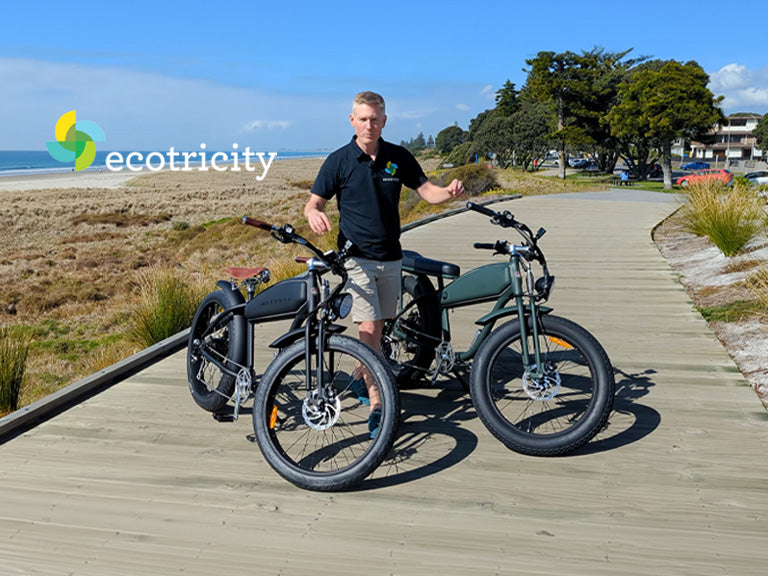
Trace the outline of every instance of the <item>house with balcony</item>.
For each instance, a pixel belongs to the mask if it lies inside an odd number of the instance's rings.
[[[751,133],[763,116],[756,114],[735,114],[726,118],[724,123],[715,127],[710,133],[709,143],[691,142],[690,158],[718,163],[722,162],[725,166],[750,168],[755,167],[758,162],[762,160],[763,152],[757,146],[757,140]]]

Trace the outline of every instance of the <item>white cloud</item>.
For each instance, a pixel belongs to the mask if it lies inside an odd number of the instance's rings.
[[[279,129],[286,129],[292,126],[291,121],[275,121],[253,120],[243,125],[242,130],[244,132],[253,132],[262,129],[272,130]]]
[[[328,116],[325,127],[317,118],[317,109],[333,109],[323,95],[308,97],[227,85],[201,78],[182,78],[116,67],[96,66],[25,59],[0,58],[0,82],[3,104],[0,108],[0,149],[44,149],[46,140],[52,140],[55,122],[65,111],[76,110],[78,119],[93,121],[102,127],[106,136],[105,150],[153,150],[171,147],[195,149],[203,141],[210,147],[228,148],[234,142],[255,147],[309,150],[322,146],[329,134],[335,139],[346,139],[344,120],[333,125],[334,118]],[[243,118],[259,118],[246,124]]]
[[[743,112],[768,113],[768,67],[756,70],[751,70],[745,66],[735,63],[731,63],[710,74],[710,80],[709,87],[715,96],[724,95],[722,106],[726,113]]]
[[[114,66],[101,66],[20,58],[0,58],[0,149],[45,150],[45,142],[53,138],[55,121],[65,112],[76,109],[78,119],[94,121],[106,134],[105,150],[137,150],[196,149],[204,141],[210,149],[228,149],[234,143],[260,150],[285,148],[295,150],[332,149],[345,143],[353,134],[348,121],[350,95],[346,93],[347,85],[342,82],[333,90],[309,91],[305,87],[281,86],[280,91],[230,85],[204,78],[181,77]],[[473,117],[488,107],[488,95],[493,95],[493,86],[458,82],[433,83],[414,89],[412,81],[405,81],[388,86],[385,93],[389,117],[384,137],[395,142],[413,137],[420,131],[433,135],[455,123],[465,127]]]

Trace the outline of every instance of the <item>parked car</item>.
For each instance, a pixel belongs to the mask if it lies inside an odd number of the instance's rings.
[[[710,180],[719,180],[723,185],[727,185],[732,182],[733,176],[730,171],[723,169],[704,169],[691,174],[680,177],[675,181],[675,185],[684,187],[690,184]]]
[[[654,163],[653,165],[648,168],[647,177],[650,178],[659,178],[663,176],[663,170],[662,166],[658,163]]]
[[[710,168],[710,164],[706,162],[700,161],[694,161],[681,166],[681,169],[686,170],[701,170]]]
[[[768,185],[768,171],[758,171],[745,174],[744,177],[748,179],[752,184],[761,185]]]
[[[585,168],[590,161],[586,158],[570,158],[568,162],[572,168]]]

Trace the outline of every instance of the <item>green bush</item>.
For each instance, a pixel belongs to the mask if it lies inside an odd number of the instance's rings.
[[[134,308],[129,317],[127,335],[132,342],[147,347],[163,340],[189,327],[197,307],[204,294],[204,288],[186,283],[180,272],[170,269],[144,271],[138,282],[138,297]]]
[[[763,210],[763,201],[748,187],[737,185],[726,189],[718,182],[694,183],[688,187],[686,204],[684,215],[687,228],[699,236],[706,236],[727,256],[738,254],[754,237],[766,229],[766,216]]]
[[[437,181],[438,185],[445,186],[454,179],[462,181],[468,196],[476,196],[500,186],[495,171],[482,164],[466,164],[442,173],[438,176]]]
[[[29,341],[22,333],[20,329],[13,327],[0,327],[0,413],[18,410],[18,405],[29,347]]]

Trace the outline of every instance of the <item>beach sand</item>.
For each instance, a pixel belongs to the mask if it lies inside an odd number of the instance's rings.
[[[68,172],[27,175],[0,176],[0,191],[17,191],[58,188],[84,188],[95,187],[112,189],[121,187],[128,181],[136,177],[136,173],[127,171],[115,172],[104,170],[100,171]]]

